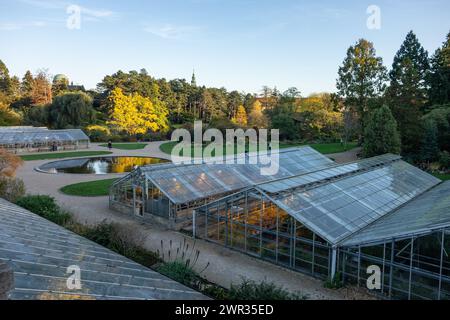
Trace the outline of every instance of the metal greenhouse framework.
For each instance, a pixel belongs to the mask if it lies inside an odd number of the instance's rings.
[[[280,171],[275,175],[270,176],[261,174],[261,164],[251,157],[258,157],[257,152],[245,155],[245,164],[215,164],[217,159],[204,160],[202,164],[189,163],[184,165],[168,164],[153,165],[141,167],[113,184],[110,194],[110,206],[118,211],[132,214],[143,219],[148,219],[160,221],[174,229],[178,229],[186,225],[191,225],[192,213],[193,209],[237,191],[253,185],[285,177],[289,177],[334,165],[333,161],[309,147],[299,147],[280,150],[273,150],[272,153],[278,153]]]
[[[78,129],[52,130],[42,127],[0,127],[0,147],[16,154],[22,153],[41,152],[51,151],[54,146],[59,150],[73,150],[89,148],[90,143],[89,138],[82,130]]]
[[[439,299],[450,298],[450,263],[447,253],[450,248],[447,234],[450,226],[450,183],[439,184],[440,180],[404,162],[398,156],[386,155],[345,165],[338,165],[306,174],[254,186],[196,209],[194,215],[194,237],[205,239],[268,261],[321,278],[340,279],[346,283],[354,283],[365,287],[369,276],[367,267],[375,265],[379,267],[381,274],[381,287],[377,292],[387,297],[405,299]]]

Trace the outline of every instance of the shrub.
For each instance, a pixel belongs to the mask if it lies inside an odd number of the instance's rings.
[[[17,156],[9,152],[4,149],[0,148],[0,175],[3,176],[13,177],[14,176],[17,169],[21,166],[23,162],[20,157]]]
[[[178,261],[173,261],[171,262],[165,263],[158,267],[158,272],[159,272],[174,280],[183,284],[187,286],[191,286],[195,287],[197,282],[200,277],[192,268],[185,263]]]
[[[291,293],[278,286],[273,283],[269,283],[264,281],[260,283],[257,283],[253,281],[244,279],[244,280],[240,285],[236,286],[232,286],[228,294],[228,299],[233,300],[296,300],[305,299],[306,297]]]
[[[29,196],[25,196],[17,200],[17,205],[18,205],[42,217],[59,225],[63,226],[68,223],[71,219],[71,215],[65,212],[63,212],[52,197],[43,195],[31,195]]]
[[[135,231],[131,225],[118,225],[120,224],[102,222],[102,223],[94,227],[84,229],[82,235],[87,238],[105,247],[148,267],[152,266],[159,261],[158,255],[145,249],[143,245],[145,241],[145,237]]]
[[[108,141],[109,137],[111,133],[108,127],[100,125],[90,125],[85,128],[85,130],[87,134],[93,142],[103,142]]]
[[[20,197],[24,196],[25,192],[25,186],[22,180],[15,178],[8,177],[4,176],[0,176],[0,197],[5,199],[11,202],[16,202]]]
[[[447,170],[450,169],[450,153],[446,151],[444,151],[440,153],[439,160],[440,165],[443,170]]]
[[[326,288],[333,289],[338,289],[342,287],[343,287],[342,277],[340,272],[337,272],[332,280],[330,278],[326,281],[324,285]]]

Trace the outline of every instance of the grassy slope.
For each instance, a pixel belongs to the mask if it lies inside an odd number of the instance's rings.
[[[339,143],[328,143],[324,144],[310,144],[310,146],[319,152],[323,154],[327,154],[338,153],[346,151],[353,149],[357,147],[357,143],[350,143],[344,146]],[[160,148],[161,151],[167,154],[170,154],[173,148],[177,143],[175,142],[168,142],[161,145]],[[301,146],[301,144],[285,144],[281,143],[279,148],[286,148],[290,147]],[[194,151],[194,147],[192,147],[192,155]]]
[[[112,154],[112,152],[104,151],[81,151],[77,152],[72,152],[50,153],[40,154],[24,155],[20,157],[25,161],[43,160],[58,159],[70,158],[77,157],[94,156],[107,155]]]
[[[116,179],[107,179],[105,180],[100,180],[88,182],[79,183],[66,186],[60,189],[61,192],[68,195],[90,197],[105,196],[109,194],[109,189]]]
[[[145,143],[113,143],[112,145],[114,149],[129,150],[136,150],[143,149],[148,145]],[[102,144],[99,146],[103,147],[107,147],[109,145],[105,144]]]
[[[436,174],[432,174],[436,177],[440,179],[445,181],[450,180],[450,174],[444,174],[434,173]]]

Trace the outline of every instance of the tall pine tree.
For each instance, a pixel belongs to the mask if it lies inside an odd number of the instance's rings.
[[[397,121],[402,141],[402,152],[408,154],[416,151],[420,143],[421,126],[420,119],[423,108],[426,104],[427,92],[427,84],[426,79],[429,71],[428,54],[426,50],[422,47],[414,33],[410,31],[394,58],[392,69],[389,74],[390,80],[390,85],[387,91],[387,97],[394,116]]]
[[[362,135],[364,131],[366,119],[370,111],[370,107],[373,101],[383,93],[385,89],[385,82],[387,79],[386,69],[383,65],[382,57],[376,57],[376,51],[372,43],[364,39],[360,39],[355,45],[350,47],[347,51],[347,55],[343,63],[338,72],[339,77],[336,84],[339,96],[345,100],[345,107],[349,110],[355,111],[360,120],[360,134]]]
[[[431,72],[429,78],[429,93],[430,105],[446,104],[450,103],[450,32],[449,32],[446,39],[441,48],[437,49],[435,53],[431,59]]]

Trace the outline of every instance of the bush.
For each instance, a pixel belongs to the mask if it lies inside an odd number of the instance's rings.
[[[145,266],[150,267],[159,261],[158,255],[143,248],[145,237],[135,231],[131,225],[118,225],[120,224],[102,222],[101,224],[91,228],[86,228],[83,230],[81,235],[107,248],[131,259]]]
[[[446,151],[444,151],[440,153],[439,160],[440,165],[441,169],[445,170],[449,170],[450,168],[450,153]]]
[[[187,286],[194,286],[195,288],[195,283],[199,280],[200,276],[190,267],[185,263],[178,261],[173,261],[166,263],[162,264],[158,269],[158,273],[159,272],[174,280],[183,284]]]
[[[296,300],[305,299],[306,297],[291,293],[276,285],[272,283],[269,283],[264,281],[259,284],[253,281],[249,280],[244,280],[240,285],[236,286],[232,286],[228,294],[228,299],[231,300]]]
[[[71,215],[67,213],[62,211],[53,198],[49,196],[39,195],[32,195],[28,196],[24,196],[17,200],[17,205],[18,205],[42,217],[59,225],[63,226],[70,222],[71,218]]]
[[[86,134],[90,137],[91,141],[96,142],[107,142],[111,133],[108,127],[100,125],[90,125],[85,128]]]
[[[25,192],[25,186],[22,180],[15,178],[8,177],[4,176],[0,176],[0,197],[5,199],[11,202],[16,202],[19,198],[24,196]]]

